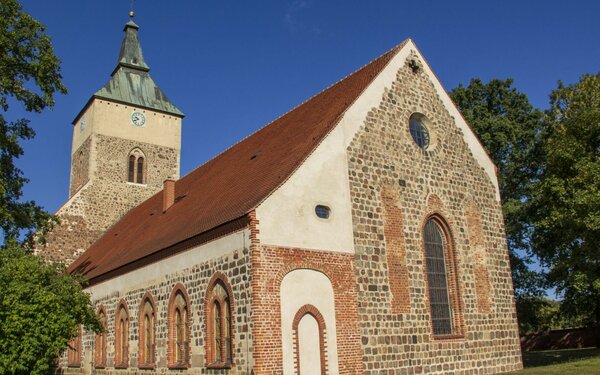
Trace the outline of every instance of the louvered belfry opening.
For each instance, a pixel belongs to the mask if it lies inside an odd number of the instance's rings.
[[[452,314],[449,297],[447,272],[444,237],[440,226],[431,218],[426,224],[424,230],[424,239],[426,262],[426,267],[431,317],[434,335],[449,335],[453,333],[452,320]]]

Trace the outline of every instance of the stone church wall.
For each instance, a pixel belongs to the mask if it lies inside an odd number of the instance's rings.
[[[348,149],[349,172],[356,255],[354,266],[356,276],[363,359],[366,374],[379,374],[394,369],[401,369],[399,373],[422,373],[473,374],[511,371],[521,368],[518,334],[509,262],[500,203],[496,198],[494,185],[474,158],[453,118],[447,112],[432,83],[424,73],[415,73],[407,65],[397,72],[396,80],[383,96],[379,105],[373,108]],[[456,335],[449,338],[434,337],[432,333],[421,233],[430,214],[437,214],[446,221],[452,238],[457,283],[449,287],[457,324]],[[429,119],[428,128],[431,135],[431,146],[426,150],[420,149],[412,140],[408,126],[409,118],[413,112],[423,113]]]
[[[74,155],[74,165],[71,170],[74,177],[76,173],[78,154],[83,156],[83,171],[78,173],[85,177],[83,186],[77,188],[72,184],[72,196],[57,212],[62,224],[57,226],[49,233],[46,244],[36,250],[46,259],[63,262],[69,264],[98,239],[101,234],[130,210],[162,189],[164,180],[168,177],[178,177],[179,165],[179,153],[176,149],[95,134],[80,146]],[[128,183],[128,156],[134,148],[140,149],[145,156],[146,169],[145,173],[146,179],[145,184]]]
[[[64,374],[83,374],[128,375],[150,373],[163,373],[168,371],[167,362],[168,307],[170,296],[174,286],[180,283],[184,286],[190,302],[190,317],[191,367],[186,370],[174,370],[173,372],[191,374],[217,374],[225,372],[229,374],[247,374],[252,365],[252,334],[250,330],[250,275],[248,250],[240,249],[220,256],[165,275],[157,281],[139,285],[131,285],[124,291],[118,291],[99,298],[92,298],[97,310],[102,306],[106,312],[108,324],[107,337],[107,367],[103,369],[95,369],[93,365],[95,333],[83,331],[82,367],[67,367],[66,353],[61,359],[60,364]],[[226,370],[207,369],[205,359],[206,332],[205,303],[208,285],[211,279],[217,272],[224,274],[233,291],[233,346],[234,368]],[[138,348],[139,328],[138,315],[143,296],[150,292],[156,303],[156,370],[138,369]],[[129,311],[129,365],[127,369],[115,369],[115,314],[120,300],[125,300]]]

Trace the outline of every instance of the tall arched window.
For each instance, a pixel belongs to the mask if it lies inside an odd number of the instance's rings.
[[[81,352],[82,348],[81,344],[82,338],[82,331],[81,326],[78,328],[78,332],[76,336],[69,342],[68,355],[68,367],[81,367]]]
[[[292,325],[294,341],[294,363],[296,370],[296,374],[302,375],[311,374],[327,374],[327,369],[326,326],[323,316],[315,306],[308,304],[301,307],[297,312],[294,318]],[[318,348],[318,350],[313,349]]]
[[[142,368],[153,368],[155,364],[155,321],[156,317],[154,300],[151,294],[147,293],[142,300],[142,303],[140,307],[139,320],[138,325],[139,329],[138,367]]]
[[[102,368],[106,367],[106,361],[107,357],[106,352],[108,320],[107,321],[107,316],[103,307],[100,307],[98,311],[98,317],[102,327],[102,332],[97,333],[95,337],[95,341],[94,364],[95,368]]]
[[[129,157],[128,166],[128,182],[134,182],[135,176],[136,157],[134,155],[130,155]]]
[[[141,184],[145,183],[144,182],[144,178],[143,180],[144,174],[144,157],[140,156],[137,160],[136,175],[136,183]]]
[[[190,306],[188,297],[182,284],[177,284],[170,296],[168,315],[169,340],[168,345],[169,368],[185,368],[189,367],[190,340],[189,325]]]
[[[146,184],[146,171],[147,167],[145,161],[145,154],[138,148],[134,148],[130,153],[128,159],[128,166],[127,181],[133,183],[142,184]]]
[[[129,313],[125,301],[121,300],[116,311],[115,318],[115,368],[128,368],[128,354],[129,332]]]
[[[213,368],[229,368],[232,364],[232,321],[231,317],[232,313],[232,291],[224,275],[217,273],[210,282],[207,292],[206,303],[207,340],[208,346],[207,347],[208,367]]]
[[[424,242],[426,276],[433,334],[439,336],[455,335],[460,334],[460,315],[458,309],[460,309],[456,273],[452,246],[446,224],[440,219],[434,216],[425,223],[423,236]]]

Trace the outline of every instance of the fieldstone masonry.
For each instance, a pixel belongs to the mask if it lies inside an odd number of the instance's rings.
[[[380,104],[369,112],[364,124],[348,148],[349,174],[352,202],[356,254],[355,265],[364,369],[364,374],[379,374],[390,371],[403,374],[434,373],[459,374],[484,374],[517,370],[521,367],[518,333],[508,255],[503,228],[503,219],[500,204],[496,199],[494,185],[470,152],[454,119],[449,115],[427,75],[412,69],[407,65],[397,72],[396,81],[384,94]],[[452,241],[458,290],[450,292],[459,301],[453,301],[455,321],[465,326],[457,329],[458,336],[450,338],[435,338],[432,333],[424,261],[422,227],[433,213],[447,221]],[[413,143],[408,126],[409,118],[415,111],[427,116],[431,143],[425,151]],[[407,273],[409,294],[405,296],[403,285],[406,276],[397,274]],[[479,209],[465,211],[468,201]],[[400,227],[397,232],[388,228],[391,223]],[[411,302],[397,302],[398,294]],[[493,294],[484,285],[494,285]]]
[[[131,209],[161,190],[166,178],[177,178],[179,173],[179,151],[175,149],[136,141],[94,134],[83,143],[73,154],[71,197],[56,213],[61,220],[61,224],[56,226],[47,237],[47,243],[36,250],[45,258],[69,264],[91,245],[110,226]],[[146,184],[127,183],[128,156],[134,148],[141,149],[145,156],[146,170]],[[78,181],[77,175],[84,176],[82,185],[78,187],[73,183]]]
[[[87,373],[92,369],[94,374],[111,375],[117,374],[126,375],[149,373],[165,373],[169,371],[167,367],[168,311],[169,298],[172,290],[179,282],[184,286],[190,302],[190,316],[191,368],[174,372],[190,374],[248,374],[247,370],[251,368],[253,352],[250,325],[250,286],[249,251],[244,248],[206,262],[199,263],[179,272],[165,275],[159,279],[143,285],[135,285],[133,289],[120,293],[114,293],[93,301],[97,308],[103,307],[107,315],[107,366],[103,369],[95,369],[93,365],[95,334],[84,330],[82,344],[82,367],[68,367],[66,355],[61,356],[60,364],[64,375]],[[224,274],[233,291],[233,347],[234,367],[228,370],[206,368],[205,358],[206,322],[205,305],[206,291],[212,276],[218,272]],[[146,293],[150,293],[156,303],[156,370],[138,369],[139,308]],[[114,369],[115,349],[115,314],[121,299],[126,302],[129,313],[129,334],[128,359],[129,367],[125,369]]]

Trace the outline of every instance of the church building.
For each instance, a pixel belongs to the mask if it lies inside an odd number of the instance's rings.
[[[62,220],[38,251],[44,258],[66,262],[70,272],[84,275],[90,281],[87,289],[106,331],[99,334],[83,329],[59,362],[62,374],[305,374],[490,374],[519,370],[522,364],[510,268],[495,166],[410,38],[309,99],[184,176],[180,177],[181,124],[184,116],[152,79],[138,39],[139,28],[132,20],[127,23],[118,61],[107,84],[92,96],[74,120],[69,200],[56,213]]]

